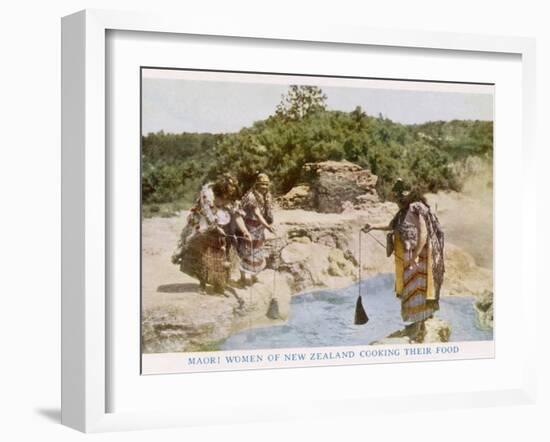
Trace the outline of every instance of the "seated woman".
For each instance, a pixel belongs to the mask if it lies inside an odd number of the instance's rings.
[[[230,265],[228,258],[228,246],[227,235],[232,233],[236,227],[244,238],[250,240],[251,236],[246,227],[242,217],[244,213],[240,208],[238,197],[239,193],[237,180],[229,174],[224,174],[213,183],[208,183],[203,186],[187,218],[187,223],[182,232],[177,248],[172,257],[172,262],[179,265],[181,271],[199,280],[201,291],[205,292],[206,284],[212,284],[216,293],[224,293],[226,285],[229,279]]]

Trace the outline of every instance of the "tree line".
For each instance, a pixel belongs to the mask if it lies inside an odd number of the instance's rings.
[[[422,192],[435,192],[441,190],[460,190],[461,183],[453,165],[473,155],[492,160],[493,144],[493,125],[491,121],[458,120],[409,125],[397,123],[381,115],[371,116],[359,106],[350,112],[327,110],[326,97],[320,88],[310,86],[291,86],[271,116],[235,133],[218,134],[204,133],[151,133],[142,137],[142,200],[144,204],[155,204],[179,201],[188,207],[200,185],[220,173],[232,172],[245,189],[252,184],[258,172],[266,172],[271,176],[275,195],[284,194],[296,185],[307,180],[302,171],[305,163],[329,160],[347,160],[369,169],[379,177],[378,190],[382,198],[386,198],[396,177],[404,178]]]

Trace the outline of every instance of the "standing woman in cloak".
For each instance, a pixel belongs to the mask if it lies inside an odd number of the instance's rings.
[[[388,238],[388,257],[393,251],[395,262],[395,292],[401,303],[401,314],[404,321],[419,324],[419,332],[426,319],[430,318],[439,308],[440,293],[444,272],[444,235],[437,217],[432,211],[425,198],[417,192],[411,191],[409,186],[399,179],[392,188],[393,197],[400,209],[388,225],[374,226],[366,225],[362,230],[367,233],[372,230],[389,231]]]
[[[266,264],[266,259],[264,247],[266,229],[275,234],[275,232],[272,226],[273,220],[273,207],[272,196],[269,190],[270,182],[268,175],[264,173],[260,173],[257,177],[254,185],[243,197],[241,201],[241,207],[244,212],[244,223],[251,236],[251,241],[241,238],[238,243],[238,252],[240,259],[241,284],[246,285],[254,282],[256,274],[265,268]]]

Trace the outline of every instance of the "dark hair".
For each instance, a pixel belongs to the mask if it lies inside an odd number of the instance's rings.
[[[411,186],[400,178],[397,178],[392,188],[392,192],[396,194],[401,194],[406,191],[411,191]]]
[[[222,197],[234,200],[239,197],[240,192],[237,179],[231,175],[227,173],[220,175],[212,187],[213,192],[216,197]]]
[[[407,198],[409,204],[416,202],[421,202],[427,206],[429,207],[427,200],[423,194],[418,190],[413,188]]]

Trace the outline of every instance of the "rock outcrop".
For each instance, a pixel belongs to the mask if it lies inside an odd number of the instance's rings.
[[[417,336],[417,339],[420,339],[419,342],[429,343],[444,342],[448,342],[450,338],[451,334],[451,330],[449,324],[445,321],[441,319],[435,317],[425,321],[423,333],[419,336]]]
[[[305,172],[312,177],[312,189],[314,205],[317,210],[322,213],[339,213],[343,211],[343,206],[345,202],[349,202],[355,207],[362,205],[374,204],[380,202],[376,189],[377,176],[355,164],[345,161],[328,161],[317,163],[309,163],[304,166]]]
[[[493,329],[493,291],[485,291],[482,295],[478,297],[474,303],[474,307],[476,311],[477,315],[477,323],[480,328],[485,330],[489,330]]]
[[[412,324],[391,334],[387,337],[381,340],[371,343],[378,345],[393,345],[400,344],[423,343],[429,343],[448,342],[451,335],[451,329],[448,323],[442,319],[433,317],[421,323]]]
[[[159,287],[153,299],[149,299],[144,303],[142,323],[143,329],[142,350],[147,353],[215,350],[217,345],[231,335],[243,329],[284,322],[288,318],[293,282],[289,274],[281,274],[271,269],[266,269],[257,275],[257,282],[248,288],[228,287],[225,295],[216,295],[212,293],[202,294],[198,293],[198,285],[191,283]],[[273,296],[275,284],[278,306],[279,320],[274,320],[266,316]]]
[[[306,236],[293,238],[280,252],[281,265],[278,271],[287,272],[293,277],[295,293],[317,287],[325,287],[336,288],[348,286],[356,280],[358,274],[356,262],[350,256],[346,256],[342,250],[318,243],[312,242],[310,238]]]
[[[326,161],[317,163],[308,163],[303,167],[302,175],[309,184],[303,184],[295,187],[278,200],[281,207],[289,209],[312,209],[322,213],[340,213],[346,210],[367,208],[381,202],[376,190],[377,176],[355,164],[347,161]]]
[[[292,188],[291,190],[277,200],[280,207],[284,209],[295,209],[314,210],[313,197],[310,186],[307,184],[302,184]]]

